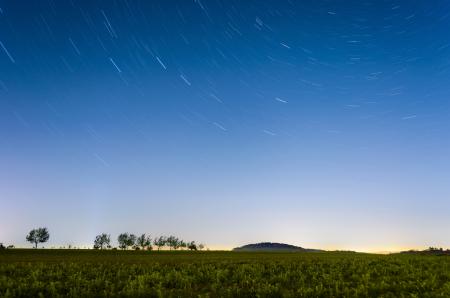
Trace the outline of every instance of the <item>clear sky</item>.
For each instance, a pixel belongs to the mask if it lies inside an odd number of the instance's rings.
[[[450,247],[450,3],[444,0],[432,1],[208,1],[10,1],[0,1],[0,242],[25,246],[25,235],[32,227],[47,226],[52,234],[48,245],[91,244],[96,234],[107,231],[114,239],[119,232],[173,234],[185,239],[201,241],[213,248],[228,248],[252,242],[277,241],[308,247],[379,251],[432,246]]]

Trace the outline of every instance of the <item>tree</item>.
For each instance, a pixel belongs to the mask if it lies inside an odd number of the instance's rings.
[[[31,243],[33,243],[35,248],[37,248],[38,243],[44,243],[48,241],[50,236],[47,228],[43,227],[45,228],[40,228],[31,230],[27,236],[26,235],[26,240]]]
[[[176,250],[177,249],[180,247],[181,242],[177,237],[173,236],[169,236],[167,239],[167,243],[171,250],[172,248]]]
[[[128,233],[123,233],[118,236],[118,238],[119,248],[124,249],[128,248],[127,247]]]
[[[133,234],[129,234],[127,242],[127,246],[130,247],[134,247],[136,242],[136,238],[138,238]]]
[[[158,252],[161,248],[161,247],[165,246],[167,242],[167,241],[166,237],[162,236],[155,238],[153,242],[155,246],[159,247],[158,248]]]
[[[4,243],[0,243],[0,250],[3,250],[7,248],[2,244]]]
[[[175,250],[176,250],[181,247],[182,243],[181,239],[180,241],[176,236],[174,240],[173,239],[173,243],[172,245]]]
[[[146,234],[145,233],[138,237],[137,236],[136,245],[139,247],[141,247],[141,249],[146,249],[144,248],[151,249],[151,244],[152,242],[150,236],[146,236]]]
[[[204,244],[199,244],[198,247],[199,250],[205,249],[203,248],[205,247]]]
[[[118,240],[119,246],[121,249],[126,249],[131,246],[131,247],[134,246],[134,245],[136,241],[136,237],[134,234],[124,233],[123,233],[118,236]]]
[[[197,244],[196,246],[195,241],[190,241],[192,242],[188,243],[188,246],[187,246],[189,250],[195,250],[196,252],[197,248]]]
[[[172,236],[167,237],[166,241],[168,246],[169,246],[169,250],[172,250],[175,237],[171,235]]]
[[[110,247],[110,235],[103,233],[101,234],[96,236],[95,240],[94,241],[94,248],[97,249],[103,249],[109,247]]]

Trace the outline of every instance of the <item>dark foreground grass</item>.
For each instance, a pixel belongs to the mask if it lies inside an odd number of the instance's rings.
[[[0,297],[110,297],[114,296],[131,297],[368,297],[450,297],[450,257],[406,255],[379,255],[344,253],[260,253],[228,252],[156,252],[132,251],[53,250],[33,250],[10,250],[0,251]]]

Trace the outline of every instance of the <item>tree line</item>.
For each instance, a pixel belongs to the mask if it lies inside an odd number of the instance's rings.
[[[158,251],[165,247],[171,250],[183,249],[194,250],[202,250],[205,246],[202,244],[198,244],[194,241],[187,242],[174,236],[160,236],[153,239],[149,235],[143,234],[137,236],[131,233],[123,233],[118,235],[117,240],[119,248],[123,250],[129,249],[142,250],[153,250],[153,247],[156,247]],[[111,238],[109,234],[103,233],[95,237],[94,244],[94,249],[109,249],[113,248],[111,245]]]
[[[168,248],[171,250],[185,249],[195,251],[204,249],[204,244],[198,244],[194,241],[187,242],[174,236],[160,236],[152,239],[150,235],[142,234],[140,236],[130,233],[122,233],[117,236],[118,248],[124,250],[128,249],[141,250],[153,250],[153,247],[156,247],[158,251],[164,248]],[[26,240],[34,245],[34,248],[37,248],[39,243],[45,243],[50,239],[50,234],[46,227],[42,228],[33,229],[26,235]],[[111,245],[111,235],[104,233],[95,236],[93,248],[96,249],[117,249]]]

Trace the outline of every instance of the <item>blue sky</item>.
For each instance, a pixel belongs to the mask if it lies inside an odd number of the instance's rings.
[[[25,235],[32,227],[47,226],[52,234],[49,245],[90,244],[97,233],[144,232],[154,235],[169,234],[206,243],[213,248],[227,248],[251,242],[278,241],[309,247],[379,251],[432,246],[450,246],[447,230],[450,223],[449,152],[450,40],[450,3],[443,1],[230,1],[28,1],[1,1],[0,9],[0,242],[25,245]]]

